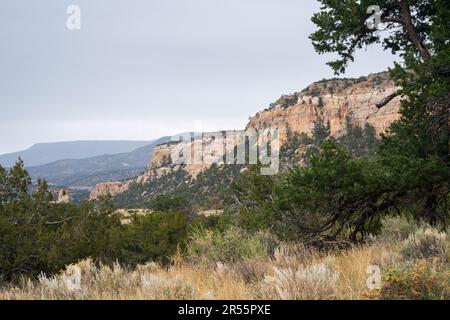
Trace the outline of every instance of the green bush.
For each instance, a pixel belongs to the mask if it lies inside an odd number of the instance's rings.
[[[90,204],[77,205],[67,204],[42,203],[36,200],[29,199],[19,202],[26,205],[26,209],[21,207],[20,203],[8,204],[0,210],[0,278],[6,281],[14,281],[19,279],[23,276],[35,277],[41,273],[52,274],[61,270],[66,265],[88,257],[107,263],[112,263],[120,254],[120,235],[122,231],[122,226],[119,219],[111,215],[111,211],[100,204],[96,207]]]
[[[165,195],[160,195],[162,196],[158,196],[152,201],[151,206],[151,208],[156,211],[179,211],[183,210],[186,206],[187,200],[183,197],[181,196],[173,197]]]
[[[251,165],[241,176],[232,183],[232,197],[234,201],[233,206],[223,214],[219,223],[220,226],[228,226],[233,225],[252,233],[262,230],[270,230],[278,235],[275,225],[278,223],[274,215],[273,206],[273,188],[276,178],[269,176],[260,175],[260,165]],[[221,230],[225,230],[223,227]]]
[[[171,212],[166,213],[162,212],[156,212],[143,216],[137,216],[131,224],[127,225],[124,235],[122,253],[123,251],[122,261],[127,264],[136,265],[140,263],[145,263],[149,261],[154,261],[169,262],[171,256],[176,253],[178,247],[184,243],[186,239],[187,229],[187,217],[181,213]]]
[[[403,241],[401,251],[402,255],[409,259],[425,259],[433,257],[437,257],[446,262],[449,261],[449,242],[446,233],[440,232],[433,228],[424,225],[418,229],[415,233],[410,234],[408,238]]]
[[[119,217],[114,214],[114,209],[109,199],[105,198],[93,203],[86,202],[81,204],[59,204],[53,202],[53,197],[45,181],[39,181],[37,186],[32,186],[30,178],[21,160],[12,169],[7,171],[0,166],[0,283],[20,280],[24,276],[33,278],[42,273],[55,274],[68,265],[90,257],[96,262],[111,264],[117,261],[127,265],[133,265],[151,260],[166,261],[175,253],[178,245],[186,241],[187,217],[180,213],[155,213],[145,216],[136,217],[132,224],[123,225]]]
[[[236,227],[232,227],[223,232],[220,232],[216,230],[200,229],[193,230],[190,235],[186,250],[187,258],[192,261],[204,261],[208,263],[225,262],[234,262],[253,258],[257,259],[266,257],[273,253],[277,243],[276,237],[265,231],[260,231],[252,234],[248,233],[242,229]]]
[[[395,216],[393,217],[385,217],[382,221],[382,229],[380,235],[376,238],[384,243],[393,243],[405,240],[412,234],[416,232],[419,227],[417,223],[408,218],[404,216]]]

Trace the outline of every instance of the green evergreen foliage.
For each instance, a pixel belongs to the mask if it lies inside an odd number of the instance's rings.
[[[258,166],[250,166],[232,185],[233,198],[235,206],[228,209],[224,216],[230,215],[236,226],[244,227],[249,231],[269,229],[276,233],[280,239],[310,240],[318,235],[320,239],[334,238],[345,232],[346,236],[358,239],[370,232],[375,232],[380,228],[379,221],[380,215],[374,215],[373,221],[367,222],[363,217],[370,215],[369,210],[375,210],[376,204],[370,204],[377,191],[380,182],[375,181],[373,175],[378,164],[369,157],[377,152],[379,144],[374,128],[368,124],[362,129],[353,123],[352,119],[348,116],[346,133],[338,139],[330,138],[330,124],[325,125],[322,117],[316,121],[311,138],[304,134],[292,137],[280,152],[281,160],[286,170],[276,177],[260,176]],[[327,227],[335,222],[345,226],[341,228]],[[361,202],[361,207],[355,207],[353,201]],[[304,153],[299,155],[296,151],[303,147]],[[364,193],[370,188],[374,188],[369,195]],[[353,174],[346,178],[345,174]],[[303,165],[297,166],[303,160]]]
[[[175,196],[173,197],[165,195],[163,195],[156,197],[152,202],[151,209],[152,209],[156,211],[162,211],[169,212],[180,211],[184,209],[186,205],[187,200],[183,197],[181,196]]]
[[[171,256],[175,254],[180,245],[183,245],[186,239],[187,231],[187,217],[181,213],[173,212],[155,212],[148,215],[135,217],[132,223],[126,226],[125,230],[122,236],[122,258],[120,259],[133,266],[151,261],[160,261],[164,263],[170,262]]]
[[[318,119],[314,121],[314,127],[313,132],[312,134],[314,143],[317,144],[326,139],[330,136],[330,125],[329,120],[325,126],[324,121],[322,117],[318,117]]]
[[[224,220],[229,216],[235,225],[242,227],[249,231],[254,232],[261,230],[272,228],[276,222],[272,213],[272,189],[276,178],[271,176],[266,176],[260,175],[260,165],[252,165],[237,179],[232,183],[232,199],[234,206],[230,206],[225,214]]]
[[[298,163],[301,161],[302,155],[298,154],[298,150],[304,146],[309,146],[313,144],[313,139],[307,135],[303,133],[303,134],[291,136],[287,142],[287,143],[280,147],[280,162],[282,166],[282,169],[287,169],[291,168],[294,163]]]
[[[37,277],[40,273],[54,274],[69,264],[91,257],[97,262],[111,264],[118,261],[126,265],[134,265],[147,259],[166,261],[174,253],[177,246],[185,240],[185,231],[187,227],[187,217],[180,213],[159,213],[145,217],[136,218],[136,222],[131,225],[123,225],[119,217],[114,214],[114,208],[109,198],[101,199],[95,203],[69,204],[56,204],[45,180],[40,182],[32,189],[31,180],[20,159],[15,166],[8,171],[0,166],[0,281],[18,281],[23,276]]]
[[[334,0],[319,0],[322,9],[311,18],[318,28],[310,37],[316,50],[319,54],[332,53],[339,55],[339,59],[328,63],[337,74],[344,72],[348,63],[354,60],[354,55],[356,50],[381,42],[384,48],[394,53],[409,54],[418,59],[428,59],[431,55],[431,51],[437,51],[447,45],[448,35],[448,4],[446,0],[425,1],[421,0],[380,0],[375,3],[370,0],[350,0],[346,1]],[[378,5],[383,11],[380,22],[385,23],[384,32],[374,29],[369,29],[365,22],[371,15],[367,13],[367,9],[374,4]]]
[[[351,156],[357,158],[367,155],[372,155],[376,153],[379,147],[380,142],[377,138],[376,132],[373,126],[366,122],[363,129],[353,121],[351,113],[346,118],[346,133],[337,140],[343,146],[344,146]]]
[[[380,216],[394,212],[407,212],[417,219],[422,219],[434,225],[447,226],[450,218],[448,202],[449,190],[449,152],[450,50],[448,44],[450,37],[450,9],[445,1],[386,1],[378,3],[384,11],[382,20],[392,32],[384,41],[384,46],[395,52],[400,52],[404,60],[403,65],[398,64],[391,73],[400,88],[399,94],[403,95],[400,120],[392,124],[387,135],[382,138],[379,153],[369,157],[360,157],[362,153],[372,154],[376,148],[373,129],[367,126],[363,129],[353,126],[351,120],[347,121],[347,135],[339,140],[347,150],[340,148],[332,141],[322,142],[320,154],[313,155],[308,167],[295,169],[289,173],[282,184],[275,187],[279,211],[283,212],[289,225],[297,228],[295,233],[300,237],[330,237],[347,236],[354,241],[361,239],[369,232],[376,232]],[[343,72],[348,62],[352,61],[355,50],[381,40],[381,34],[376,30],[369,30],[364,23],[368,16],[365,10],[373,3],[366,1],[348,1],[320,0],[324,7],[312,19],[319,29],[310,36],[318,53],[336,52],[341,59],[329,63],[337,73]]]
[[[222,209],[226,204],[228,200],[227,195],[229,192],[232,181],[240,175],[243,165],[218,165],[214,164],[212,167],[202,172],[194,179],[186,171],[180,170],[170,173],[158,179],[153,179],[145,184],[134,184],[125,192],[116,196],[114,200],[115,205],[119,207],[134,208],[153,208],[160,209],[163,200],[169,200],[171,206],[178,206],[178,209],[184,212],[203,209],[207,210],[218,209]]]
[[[355,159],[341,146],[333,140],[325,140],[320,145],[320,153],[311,157],[309,165],[295,168],[288,173],[279,183],[274,186],[274,212],[279,214],[285,227],[298,239],[311,240],[335,239],[339,236],[344,235],[356,241],[369,232],[376,232],[380,226],[380,217],[388,208],[386,203],[376,201],[383,180],[380,176],[384,172],[379,170],[377,164],[369,159]]]
[[[279,105],[283,109],[285,109],[296,104],[298,101],[298,97],[295,95],[287,95],[283,96],[274,104]]]

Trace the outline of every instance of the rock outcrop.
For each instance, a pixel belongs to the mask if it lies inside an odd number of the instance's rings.
[[[310,134],[314,127],[314,121],[321,117],[325,123],[330,123],[331,135],[337,137],[345,133],[346,117],[350,116],[355,124],[362,126],[367,122],[373,126],[378,134],[385,132],[391,122],[399,119],[399,97],[395,98],[378,111],[376,104],[384,98],[398,90],[395,85],[389,78],[387,73],[379,73],[366,77],[344,80],[338,79],[319,82],[313,84],[301,92],[292,95],[284,96],[269,108],[255,115],[248,124],[247,128],[261,129],[271,127],[285,130],[285,138],[302,133]]]
[[[349,116],[354,123],[362,126],[366,123],[372,124],[378,134],[385,132],[391,122],[399,119],[400,97],[395,98],[380,110],[375,105],[383,99],[398,90],[389,76],[384,72],[357,79],[336,79],[317,82],[300,92],[282,97],[268,108],[252,117],[245,129],[281,129],[280,141],[282,145],[289,137],[303,133],[310,134],[314,127],[314,122],[320,118],[326,123],[330,124],[331,135],[337,137],[345,133],[346,120]],[[195,142],[187,141],[175,141],[159,145],[154,150],[145,172],[137,177],[128,181],[103,183],[96,186],[91,192],[90,199],[95,199],[102,195],[110,194],[114,196],[128,190],[133,183],[143,184],[153,179],[157,179],[182,169],[194,179],[200,173],[212,165],[201,161],[193,164],[177,164],[177,160],[172,158],[173,154],[183,157],[189,156],[192,160],[193,155],[186,155],[187,146],[191,143],[192,149],[210,147],[214,140],[203,139]]]
[[[72,202],[73,199],[71,194],[70,193],[67,189],[58,189],[54,191],[56,201],[54,202],[59,203],[68,203]]]
[[[210,164],[198,163],[200,164],[177,164],[173,162],[172,157],[175,148],[183,150],[183,144],[192,143],[187,141],[174,141],[158,145],[153,151],[152,156],[145,172],[133,179],[120,182],[110,182],[98,184],[92,190],[89,197],[91,200],[96,199],[100,196],[108,195],[115,196],[129,189],[133,183],[143,184],[153,179],[159,179],[168,174],[181,170],[187,172],[193,180],[197,175],[211,166]]]
[[[90,194],[89,199],[92,200],[99,198],[100,196],[104,196],[109,195],[114,196],[123,192],[129,189],[129,188],[134,181],[135,180],[128,180],[130,181],[120,182],[110,182],[97,184],[93,189]]]

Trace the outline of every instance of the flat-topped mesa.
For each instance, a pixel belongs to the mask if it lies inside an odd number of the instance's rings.
[[[388,73],[383,72],[356,79],[339,79],[325,80],[314,83],[302,91],[291,95],[287,95],[282,97],[268,108],[252,117],[246,128],[256,129],[269,128],[284,129],[286,133],[282,142],[292,135],[303,133],[310,134],[314,127],[314,123],[319,117],[323,118],[324,123],[330,123],[331,134],[336,137],[345,133],[346,116],[351,116],[355,124],[362,126],[366,123],[372,124],[378,134],[385,132],[391,122],[399,119],[400,97],[395,98],[382,108],[378,109],[376,104],[399,89],[389,77]]]

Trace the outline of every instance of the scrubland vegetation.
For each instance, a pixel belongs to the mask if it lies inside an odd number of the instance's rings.
[[[54,203],[45,181],[33,186],[21,160],[10,170],[0,169],[0,298],[5,299],[449,299],[449,189],[450,49],[448,45],[450,9],[445,1],[386,1],[388,11],[384,13],[405,24],[405,29],[388,23],[392,35],[384,40],[378,32],[363,27],[367,8],[354,1],[352,9],[338,1],[321,1],[325,8],[312,19],[319,29],[310,37],[318,53],[337,53],[341,59],[328,63],[338,73],[343,72],[357,48],[381,41],[385,48],[400,53],[403,60],[390,73],[400,90],[395,94],[402,96],[400,120],[393,123],[380,140],[375,139],[374,130],[368,126],[360,129],[347,120],[347,135],[338,139],[330,136],[328,123],[317,120],[312,136],[294,137],[281,152],[282,159],[296,159],[277,176],[260,176],[258,166],[249,166],[243,174],[226,171],[226,179],[218,183],[220,167],[204,173],[197,187],[182,186],[180,193],[153,197],[149,207],[154,211],[147,215],[137,215],[124,225],[109,198],[79,205]],[[198,217],[191,199],[201,199],[216,203],[218,195],[225,210],[220,216]],[[379,288],[370,289],[366,281],[374,279],[367,269],[378,266],[382,280]],[[179,187],[176,176],[166,183],[172,191]],[[147,185],[150,190],[160,191],[161,185]],[[79,270],[81,282],[74,284],[73,279]],[[376,105],[381,110],[389,101]]]
[[[123,223],[124,217],[118,215],[108,199],[80,205],[54,203],[45,183],[41,182],[31,193],[29,177],[20,162],[10,171],[2,170],[2,202],[0,214],[0,272],[1,276],[0,299],[449,299],[450,282],[449,253],[450,245],[447,228],[442,225],[431,226],[411,214],[390,215],[383,217],[378,225],[360,241],[352,242],[348,238],[349,232],[333,239],[328,236],[299,238],[299,231],[289,229],[292,217],[287,220],[276,214],[277,198],[267,197],[284,179],[260,176],[254,168],[248,169],[232,188],[239,194],[241,206],[228,208],[222,215],[198,216],[180,210],[179,199],[163,198],[157,201],[159,211],[126,217],[128,223]],[[380,289],[370,290],[367,284],[370,266],[380,267],[381,285]],[[79,282],[73,283],[78,271]]]
[[[198,230],[193,232],[188,242],[186,251],[177,253],[168,265],[151,262],[139,265],[135,268],[128,268],[116,263],[111,265],[97,264],[89,258],[69,266],[55,276],[40,275],[37,280],[22,280],[16,285],[5,286],[0,291],[0,299],[450,299],[449,241],[447,233],[441,232],[424,224],[418,225],[403,218],[389,218],[384,221],[385,227],[379,236],[371,238],[368,244],[352,247],[339,251],[322,251],[299,244],[280,243],[269,234],[261,232],[251,236],[239,229],[230,229],[221,234]],[[368,267],[372,265],[380,266],[382,279],[380,289],[369,290],[367,283],[369,276]],[[73,288],[72,280],[75,268],[81,270],[80,287]]]

